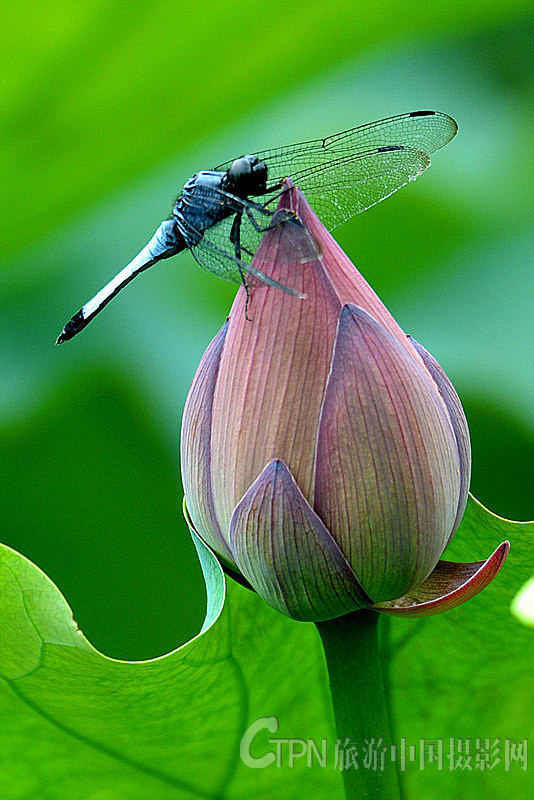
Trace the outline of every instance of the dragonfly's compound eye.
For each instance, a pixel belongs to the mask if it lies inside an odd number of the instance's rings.
[[[267,166],[265,162],[261,161],[256,158],[253,167],[253,172],[256,184],[259,188],[264,189],[266,188],[267,178]]]
[[[256,156],[250,155],[247,155],[235,160],[228,171],[228,177],[229,183],[236,193],[245,196],[260,193],[265,190],[267,177],[267,167],[265,162],[259,160]]]

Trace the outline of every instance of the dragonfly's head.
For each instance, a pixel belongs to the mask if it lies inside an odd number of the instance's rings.
[[[244,198],[253,195],[261,194],[265,192],[267,181],[267,166],[264,161],[259,160],[257,156],[251,155],[246,155],[233,162],[227,173],[228,183],[228,189],[237,195]]]

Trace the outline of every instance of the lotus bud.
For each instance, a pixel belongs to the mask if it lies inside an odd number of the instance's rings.
[[[271,606],[297,620],[324,621],[364,607],[399,615],[424,616],[454,607],[483,589],[499,571],[509,548],[505,542],[485,561],[461,565],[439,560],[461,521],[468,495],[471,461],[468,427],[458,395],[438,363],[420,344],[408,337],[318,219],[298,189],[291,188],[281,196],[279,209],[293,211],[302,224],[286,222],[267,231],[254,257],[255,268],[303,295],[304,299],[256,284],[245,316],[246,291],[240,288],[227,320],[206,351],[194,379],[184,410],[182,437],[182,465],[186,504],[195,531],[214,550],[229,573],[241,575]]]

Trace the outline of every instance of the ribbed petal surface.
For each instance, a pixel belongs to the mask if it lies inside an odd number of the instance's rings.
[[[231,521],[230,542],[235,562],[249,582],[270,605],[295,619],[315,621],[330,619],[368,605],[369,599],[362,590],[348,563],[328,531],[305,499],[285,464],[279,460],[273,460],[265,468],[236,507]]]
[[[410,355],[412,345],[408,342],[408,350],[363,309],[350,305],[344,307],[340,318],[331,371],[326,392],[318,438],[314,508],[336,540],[366,592],[375,602],[394,599],[425,579],[439,560],[455,521],[460,490],[459,461],[456,439],[446,408],[426,369]]]
[[[292,224],[284,224],[274,229],[264,236],[254,262],[256,267],[282,283],[306,295],[305,300],[293,297],[273,288],[254,287],[248,311],[251,320],[246,320],[244,308],[245,294],[240,290],[230,313],[229,327],[214,399],[213,455],[212,474],[217,515],[221,528],[227,530],[235,506],[268,462],[278,457],[287,464],[306,497],[310,498],[313,486],[314,458],[317,427],[330,364],[340,304],[319,261],[297,265],[292,256],[304,232]]]
[[[370,312],[395,338],[400,347],[422,364],[405,334],[358,271],[323,226],[299,191],[293,189],[283,194],[279,207],[293,210],[306,226],[317,245],[317,257],[302,264],[294,255],[302,252],[301,241],[304,233],[294,224],[281,225],[264,235],[253,262],[255,267],[281,283],[304,294],[303,300],[271,288],[254,286],[249,306],[250,321],[245,319],[245,291],[240,289],[230,313],[228,331],[219,371],[213,409],[212,454],[212,477],[216,511],[221,530],[227,531],[233,509],[260,472],[271,459],[280,458],[287,464],[305,497],[313,504],[316,439],[324,393],[328,377],[339,316],[344,303],[351,300]]]
[[[298,217],[311,233],[320,246],[321,254],[321,262],[339,302],[339,312],[347,303],[351,303],[362,308],[386,329],[398,342],[405,351],[413,356],[413,350],[407,338],[405,333],[380,299],[335,240],[328,232],[307,202],[303,195],[298,191],[295,195],[294,204]],[[415,355],[415,361],[419,363],[419,357]]]
[[[394,601],[373,606],[375,610],[396,616],[413,617],[431,616],[451,609],[469,600],[485,588],[495,577],[500,570],[507,556],[509,549],[509,542],[503,542],[485,562],[459,563],[440,561],[429,577],[419,586],[414,588],[410,593]]]
[[[181,446],[181,455],[182,475],[188,510],[197,533],[218,553],[233,563],[227,541],[227,537],[223,536],[216,517],[213,498],[211,475],[211,452],[212,410],[213,398],[219,370],[220,359],[228,328],[227,321],[206,350],[195,376],[185,406],[182,425]]]
[[[468,425],[460,399],[448,377],[434,357],[420,344],[412,337],[408,337],[421,357],[431,376],[435,382],[446,406],[449,414],[457,442],[460,464],[460,493],[457,513],[455,522],[448,541],[451,540],[459,525],[464,513],[468,497],[471,473],[471,446]]]
[[[339,312],[345,304],[351,303],[365,310],[387,330],[413,358],[413,350],[405,333],[365,279],[339,245],[323,225],[300,191],[294,190],[294,194],[289,194],[284,198],[284,202],[292,201],[291,207],[295,209],[298,217],[312,234],[315,240],[319,244],[321,255],[320,261],[339,302]],[[419,362],[418,355],[414,361]]]

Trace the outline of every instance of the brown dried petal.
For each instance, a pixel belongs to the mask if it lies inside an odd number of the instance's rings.
[[[374,605],[373,609],[392,615],[408,617],[421,617],[434,615],[451,609],[469,600],[485,588],[495,577],[500,570],[509,552],[509,541],[504,541],[485,562],[459,563],[440,561],[429,577],[419,586],[411,590],[409,594],[392,601]]]

